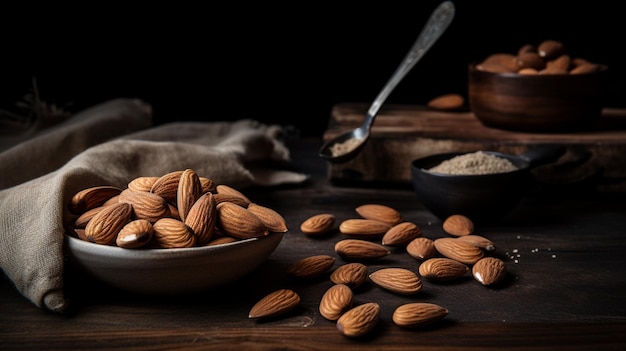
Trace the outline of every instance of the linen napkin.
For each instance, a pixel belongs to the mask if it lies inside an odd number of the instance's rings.
[[[263,186],[304,182],[307,175],[286,170],[290,160],[289,150],[280,139],[282,127],[274,125],[267,125],[251,119],[217,122],[176,122],[152,127],[152,109],[150,105],[138,99],[115,99],[82,111],[60,124],[0,153],[0,267],[22,295],[38,307],[55,312],[63,312],[69,305],[63,293],[63,256],[64,230],[63,219],[70,197],[79,190],[95,185],[113,185],[124,188],[129,181],[139,176],[159,176],[175,170],[193,169],[200,175],[211,178],[216,184],[226,184],[240,188],[256,185]]]

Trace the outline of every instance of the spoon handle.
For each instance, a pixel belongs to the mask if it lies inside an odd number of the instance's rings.
[[[417,39],[399,66],[373,102],[368,111],[364,125],[371,126],[377,113],[386,99],[404,77],[415,65],[431,47],[447,28],[452,21],[455,13],[455,7],[451,1],[445,1],[434,10]]]

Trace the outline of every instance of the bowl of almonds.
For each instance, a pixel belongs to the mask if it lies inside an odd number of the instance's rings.
[[[288,230],[284,218],[272,208],[253,202],[240,191],[226,184],[216,184],[209,178],[197,175],[191,168],[156,176],[139,177],[129,182],[127,188],[104,184],[83,189],[74,194],[65,210],[66,233],[66,248],[71,262],[87,273],[108,284],[121,289],[138,293],[159,294],[177,294],[203,291],[234,282],[255,270],[273,253]]]
[[[607,66],[571,54],[561,42],[554,40],[546,40],[536,45],[529,44],[521,46],[516,53],[493,53],[480,62],[470,64],[468,70],[468,102],[471,110],[484,126],[513,131],[546,133],[577,131],[593,128],[596,121],[601,117],[603,106],[603,94]]]

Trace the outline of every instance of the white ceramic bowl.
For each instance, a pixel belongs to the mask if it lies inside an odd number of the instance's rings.
[[[72,263],[104,282],[121,289],[138,293],[153,294],[174,294],[199,292],[233,282],[252,272],[268,259],[283,238],[283,233],[271,233],[267,237],[241,240],[236,242],[212,246],[172,249],[129,249],[92,243],[67,235],[66,241]]]

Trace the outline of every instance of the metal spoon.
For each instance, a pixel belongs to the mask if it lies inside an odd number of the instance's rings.
[[[357,128],[339,135],[323,144],[318,155],[323,158],[331,162],[340,163],[348,161],[358,154],[369,137],[371,128],[377,113],[386,99],[393,90],[404,77],[415,65],[442,34],[447,28],[452,21],[455,11],[455,7],[451,1],[445,1],[434,10],[422,31],[406,56],[369,108],[363,124]]]

